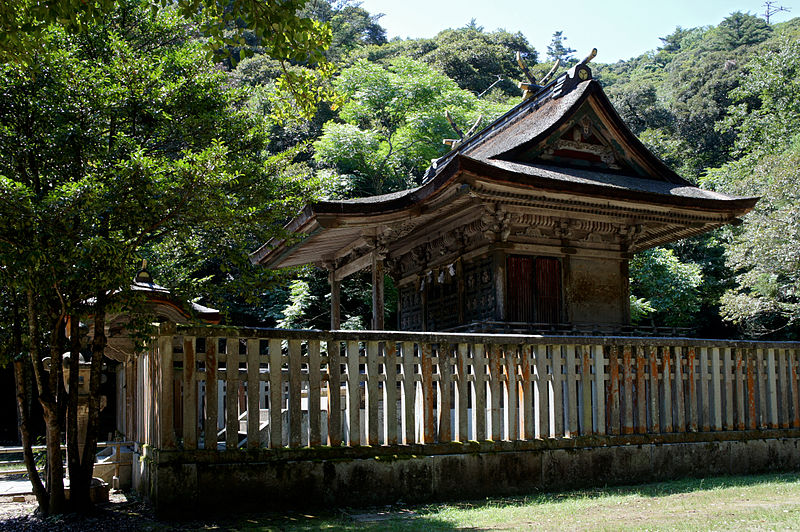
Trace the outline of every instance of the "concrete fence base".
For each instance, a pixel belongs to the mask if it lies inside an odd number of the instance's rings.
[[[153,501],[160,515],[204,511],[257,510],[333,506],[363,506],[401,502],[409,503],[478,498],[495,495],[516,495],[563,489],[648,482],[680,478],[800,470],[800,430],[736,431],[738,432],[595,437],[589,436],[566,440],[503,442],[474,442],[386,447],[330,448],[235,451],[162,451],[146,447],[138,449],[134,462],[134,486]]]

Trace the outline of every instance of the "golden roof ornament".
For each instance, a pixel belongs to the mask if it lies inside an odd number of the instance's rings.
[[[516,60],[522,71],[528,81],[518,83],[523,92],[523,99],[529,99],[543,91],[548,85],[559,86],[563,86],[566,78],[577,78],[578,82],[587,80],[591,78],[591,71],[586,65],[597,56],[597,49],[593,48],[589,54],[581,61],[565,73],[561,75],[555,80],[551,82],[551,80],[558,69],[562,65],[560,59],[557,59],[547,74],[539,80],[536,80],[524,61],[520,52],[516,52]]]

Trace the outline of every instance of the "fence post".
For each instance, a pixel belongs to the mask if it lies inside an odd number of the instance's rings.
[[[591,434],[593,417],[592,412],[592,382],[590,358],[590,347],[586,345],[581,346],[582,358],[582,365],[581,370],[583,414],[582,434]]]
[[[269,432],[270,436],[269,446],[273,449],[283,447],[282,434],[282,408],[283,404],[282,377],[282,341],[279,339],[270,339],[268,344],[269,356],[269,404],[270,426]]]
[[[776,385],[776,376],[775,353],[775,349],[769,349],[767,353],[767,390],[769,410],[769,428],[778,428],[779,424],[778,407]]]
[[[395,445],[398,441],[398,414],[397,405],[398,401],[397,390],[397,369],[396,344],[392,341],[387,341],[383,345],[385,376],[384,389],[384,442],[389,445]]]
[[[644,353],[645,347],[640,345],[636,347],[636,399],[637,409],[636,432],[642,434],[646,433],[647,429],[647,409],[645,377],[646,371],[645,357]]]
[[[290,339],[288,352],[289,362],[289,447],[300,447],[302,444],[302,436],[301,432],[302,428],[301,391],[301,381],[302,377],[301,370],[302,361],[301,340]]]
[[[359,357],[359,346],[357,341],[347,341],[346,345],[347,367],[347,409],[349,424],[349,437],[348,444],[351,446],[357,446],[361,445],[360,434],[360,380]]]
[[[550,436],[549,423],[549,410],[548,401],[549,397],[547,371],[547,345],[536,345],[536,352],[535,368],[536,374],[536,395],[538,399],[537,403],[538,437],[542,439],[546,439]]]
[[[379,343],[376,341],[368,341],[366,344],[366,382],[365,386],[366,394],[366,432],[367,444],[373,446],[379,444],[379,396],[378,392],[379,370]]]
[[[720,348],[713,348],[711,352],[712,356],[712,401],[714,417],[714,424],[713,426],[715,431],[721,431],[723,427],[722,414],[722,391],[721,389],[723,376],[721,372],[720,353]]]
[[[195,376],[196,369],[195,344],[195,337],[185,336],[183,343],[183,437],[184,448],[188,450],[193,450],[197,448],[197,386]]]
[[[745,394],[744,390],[743,355],[741,347],[735,350],[735,377],[736,399],[736,430],[744,430],[745,426]]]
[[[247,355],[247,448],[252,449],[260,447],[259,429],[260,425],[259,390],[260,385],[259,376],[259,339],[248,339],[246,345]]]
[[[453,437],[451,423],[451,392],[453,388],[453,367],[451,357],[451,345],[443,342],[439,344],[438,355],[439,380],[438,395],[439,430],[437,438],[439,442],[447,442],[452,441]]]
[[[634,430],[633,417],[633,393],[632,356],[632,348],[626,345],[623,349],[623,374],[624,392],[623,415],[623,422],[622,433],[628,435],[633,434]]]
[[[490,387],[491,401],[490,405],[491,419],[491,439],[494,441],[499,441],[503,439],[503,425],[501,415],[501,398],[503,385],[501,379],[500,345],[492,343],[489,351],[490,361]]]
[[[602,435],[606,435],[605,406],[605,360],[603,346],[599,345],[593,346],[595,388],[597,425],[595,430],[596,434]]]
[[[435,429],[434,408],[433,387],[432,354],[432,348],[430,344],[426,343],[419,344],[421,362],[423,413],[423,443],[433,443],[435,440]]]
[[[467,375],[467,358],[469,346],[464,343],[458,343],[457,350],[458,394],[457,408],[458,432],[458,437],[459,441],[464,442],[469,440],[468,419],[468,399],[470,386]]]
[[[474,421],[473,425],[475,432],[475,439],[479,441],[487,440],[486,425],[486,367],[485,344],[474,344],[475,398],[473,409]]]
[[[415,421],[416,388],[414,360],[414,344],[411,342],[405,342],[401,343],[402,379],[403,396],[402,405],[404,433],[403,442],[408,446],[416,441]]]
[[[160,435],[159,444],[162,449],[175,449],[175,433],[173,424],[174,414],[174,399],[173,395],[174,385],[173,354],[172,341],[175,330],[175,323],[166,323],[161,325],[159,333],[158,344],[159,365],[160,371],[158,412],[160,421]]]
[[[675,361],[675,366],[674,383],[675,389],[674,406],[676,413],[677,424],[675,428],[676,432],[685,432],[686,428],[685,417],[685,404],[684,389],[683,366],[683,347],[675,347],[674,353]]]
[[[533,425],[534,420],[533,403],[533,378],[531,361],[533,346],[529,345],[523,345],[521,353],[521,395],[520,402],[522,405],[522,438],[526,440],[530,440],[535,438],[536,431]]]
[[[617,346],[612,346],[610,350],[609,363],[609,370],[610,378],[608,398],[610,403],[609,408],[611,418],[610,422],[611,434],[616,435],[620,434],[620,406],[619,383],[619,374],[618,351]]]
[[[205,367],[205,411],[206,415],[205,419],[204,448],[216,450],[217,446],[218,416],[218,393],[217,370],[217,357],[218,341],[216,337],[207,337],[206,342]]]
[[[308,374],[309,388],[307,406],[308,404],[309,434],[309,446],[319,446],[321,443],[321,403],[320,399],[321,383],[320,350],[320,340],[309,340],[308,345]]]
[[[567,383],[567,433],[569,437],[573,438],[578,435],[577,403],[576,380],[576,352],[579,348],[574,345],[568,345],[566,361],[567,369],[566,375]]]
[[[659,368],[658,363],[658,347],[650,345],[648,348],[650,379],[650,399],[651,421],[651,429],[653,433],[659,433],[661,429],[660,418]]]
[[[226,450],[238,448],[239,419],[238,404],[239,370],[239,341],[238,337],[228,337],[226,340],[226,357],[225,361],[226,365],[226,417],[225,421],[226,439]]]
[[[708,350],[705,346],[700,349],[700,392],[702,404],[702,414],[701,430],[705,432],[710,431],[710,418],[712,411],[712,405],[709,401],[709,393],[708,380],[709,376],[708,371]]]
[[[687,353],[687,374],[689,393],[688,391],[689,403],[689,415],[688,430],[692,432],[696,432],[698,428],[698,407],[696,381],[696,351],[694,347],[689,347]]]

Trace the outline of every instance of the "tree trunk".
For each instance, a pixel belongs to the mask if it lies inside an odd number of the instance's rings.
[[[47,489],[49,496],[48,510],[50,514],[64,513],[66,506],[63,473],[64,469],[61,451],[61,443],[62,425],[58,415],[58,409],[53,407],[48,403],[42,403],[45,411],[46,435],[47,461]]]
[[[14,370],[19,424],[18,424],[23,450],[24,461],[32,486],[33,492],[44,514],[48,514],[48,500],[47,493],[37,470],[32,448],[32,440],[30,434],[28,422],[29,418],[29,413],[25,385],[26,384],[24,362],[23,360],[14,360]]]
[[[50,394],[51,399],[45,412],[47,456],[48,462],[48,482],[47,486],[50,493],[50,507],[51,513],[62,513],[67,510],[64,489],[64,463],[61,450],[61,446],[67,403],[67,395],[63,375],[63,355],[65,348],[65,316],[61,315],[52,321],[50,339],[50,352],[51,356],[49,376]]]
[[[66,431],[67,437],[67,454],[70,482],[70,502],[73,510],[82,511],[89,507],[89,483],[84,479],[85,471],[81,466],[82,458],[79,452],[79,427],[78,423],[79,393],[80,351],[79,322],[78,317],[74,315],[70,317],[70,357],[69,388]]]
[[[105,333],[105,326],[107,295],[103,292],[99,292],[96,297],[96,302],[94,308],[94,335],[92,341],[92,350],[90,372],[88,406],[88,418],[83,455],[81,459],[81,468],[83,472],[80,480],[86,484],[80,487],[86,490],[87,502],[89,493],[90,484],[93,476],[93,466],[97,448],[99,424],[99,416],[101,399],[100,394],[100,386],[102,365],[107,339]]]
[[[64,512],[65,506],[63,471],[63,462],[60,449],[63,413],[58,404],[59,395],[64,386],[61,370],[61,350],[63,343],[58,340],[64,336],[58,334],[58,327],[62,326],[61,319],[55,320],[51,332],[51,362],[49,375],[45,370],[39,346],[40,339],[39,320],[36,307],[36,297],[30,288],[26,292],[27,302],[27,318],[29,330],[29,350],[38,392],[39,401],[43,409],[46,428],[47,460],[46,491],[37,496],[40,511],[45,515]],[[64,403],[64,394],[60,395]]]

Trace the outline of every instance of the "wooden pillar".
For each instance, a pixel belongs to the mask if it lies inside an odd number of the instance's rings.
[[[372,257],[372,309],[373,313],[372,318],[372,326],[373,330],[384,330],[384,266],[383,257],[373,252]]]
[[[504,252],[496,250],[493,254],[493,270],[495,286],[496,301],[495,316],[498,321],[504,321],[507,315],[506,306],[506,257]]]
[[[331,330],[336,330],[340,329],[341,321],[341,306],[340,301],[341,281],[335,279],[335,270],[331,268],[329,271],[329,281],[331,292]]]
[[[421,312],[421,331],[426,332],[428,329],[428,298],[429,284],[427,278],[423,271],[422,277],[418,279],[418,283],[420,292]]]
[[[457,283],[458,295],[458,325],[464,325],[466,320],[465,318],[466,312],[466,291],[464,278],[462,261],[459,259],[456,263],[455,267]]]
[[[573,324],[573,309],[574,305],[572,303],[573,289],[572,291],[573,283],[570,255],[564,254],[561,258],[562,292],[562,300],[563,302],[560,314],[566,323]]]
[[[631,321],[630,310],[630,293],[629,278],[630,274],[629,269],[629,262],[627,259],[623,258],[620,263],[620,284],[621,288],[620,299],[622,323],[625,325],[630,325]]]

